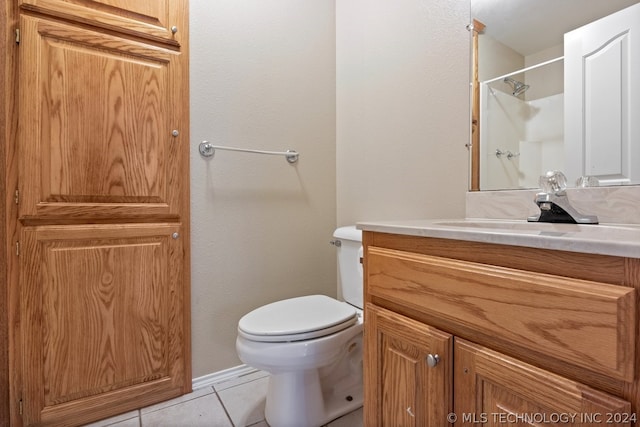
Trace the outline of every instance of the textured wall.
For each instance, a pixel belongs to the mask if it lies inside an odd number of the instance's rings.
[[[337,201],[339,226],[361,220],[449,217],[463,217],[465,192],[468,187],[468,152],[464,145],[469,141],[469,34],[465,27],[469,22],[469,2],[444,0],[339,0],[337,4]]]
[[[191,98],[192,299],[193,375],[198,377],[240,364],[235,352],[236,327],[240,317],[257,306],[279,299],[313,293],[336,295],[335,250],[328,243],[335,226],[335,7],[334,0],[311,1],[289,0],[201,0],[190,2]],[[205,138],[216,144],[269,150],[294,149],[301,153],[298,165],[290,166],[284,158],[218,151],[212,160],[203,160],[197,152],[198,143]]]
[[[464,27],[469,21],[469,3],[446,0],[314,0],[239,0],[191,1],[191,46],[192,224],[193,364],[194,378],[238,365],[234,344],[238,319],[252,308],[282,298],[316,292],[335,295],[335,252],[327,243],[339,217],[338,226],[366,219],[463,216],[468,177],[469,88],[469,34]],[[293,167],[280,158],[218,152],[212,160],[203,161],[197,152],[197,144],[204,138],[214,143],[268,149],[294,148],[302,154],[298,165]]]

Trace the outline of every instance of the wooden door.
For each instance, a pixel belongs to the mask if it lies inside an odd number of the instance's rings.
[[[152,10],[183,19],[179,25],[186,30],[186,1],[137,2],[111,1],[34,1],[29,4],[50,7],[33,15],[25,0],[19,19],[20,43],[18,50],[18,183],[19,283],[11,283],[10,292],[18,302],[8,317],[17,319],[10,342],[12,397],[11,425],[66,426],[80,425],[174,397],[191,391],[189,307],[189,232],[188,49],[171,41],[155,41],[120,22],[105,32],[104,16],[116,14],[119,5],[132,4],[125,16],[137,18]],[[60,5],[61,9],[95,8],[96,13],[79,19],[51,12]]]
[[[177,224],[101,225],[24,227],[21,239],[21,269],[22,355],[24,425],[77,425],[136,408],[182,394],[185,377],[183,314],[181,226]]]
[[[187,11],[186,7],[175,7],[174,0],[157,0],[151,1],[129,0],[19,0],[19,4],[22,10],[36,12],[111,30],[131,35],[150,39],[173,45],[181,45],[186,39],[186,28],[184,24]]]
[[[20,196],[19,215],[22,220],[41,219],[53,220],[112,219],[116,218],[143,219],[152,216],[159,219],[179,219],[188,182],[184,180],[184,166],[188,152],[184,148],[187,141],[180,135],[188,125],[183,117],[186,109],[181,98],[185,54],[52,21],[21,16],[19,133],[20,175]]]
[[[366,319],[364,356],[365,376],[364,380],[365,400],[364,425],[383,427],[438,427],[448,425],[447,416],[451,409],[452,336],[441,331],[387,310],[367,304],[365,314]],[[434,367],[429,366],[428,356],[440,359]]]
[[[454,383],[455,394],[454,413],[457,418],[456,426],[469,426],[481,424],[485,426],[538,425],[587,426],[605,425],[626,426],[631,425],[632,417],[630,403],[605,393],[469,342],[456,338],[454,349],[455,358]]]

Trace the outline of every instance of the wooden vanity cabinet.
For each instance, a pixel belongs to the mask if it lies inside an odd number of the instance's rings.
[[[376,403],[370,407],[369,417],[365,425],[378,426],[405,426],[409,427],[438,426],[452,409],[451,395],[452,363],[452,336],[427,325],[372,305],[367,305],[367,316],[366,340],[369,350],[366,365],[365,376],[369,378],[367,392]]]
[[[638,375],[638,289],[640,285],[640,259],[605,256],[365,231],[363,235],[365,280],[365,397],[364,426],[513,425],[635,425],[639,410],[640,393]]]

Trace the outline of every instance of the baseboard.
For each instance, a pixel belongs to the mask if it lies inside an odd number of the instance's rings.
[[[211,386],[215,383],[217,383],[235,378],[258,371],[256,369],[243,364],[241,365],[195,378],[192,381],[192,388],[195,390]]]

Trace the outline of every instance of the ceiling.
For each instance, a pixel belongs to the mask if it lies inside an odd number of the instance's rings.
[[[546,48],[562,44],[564,33],[629,6],[640,2],[640,0],[471,0],[471,18],[481,21],[486,27],[484,32],[525,56],[538,52]]]

